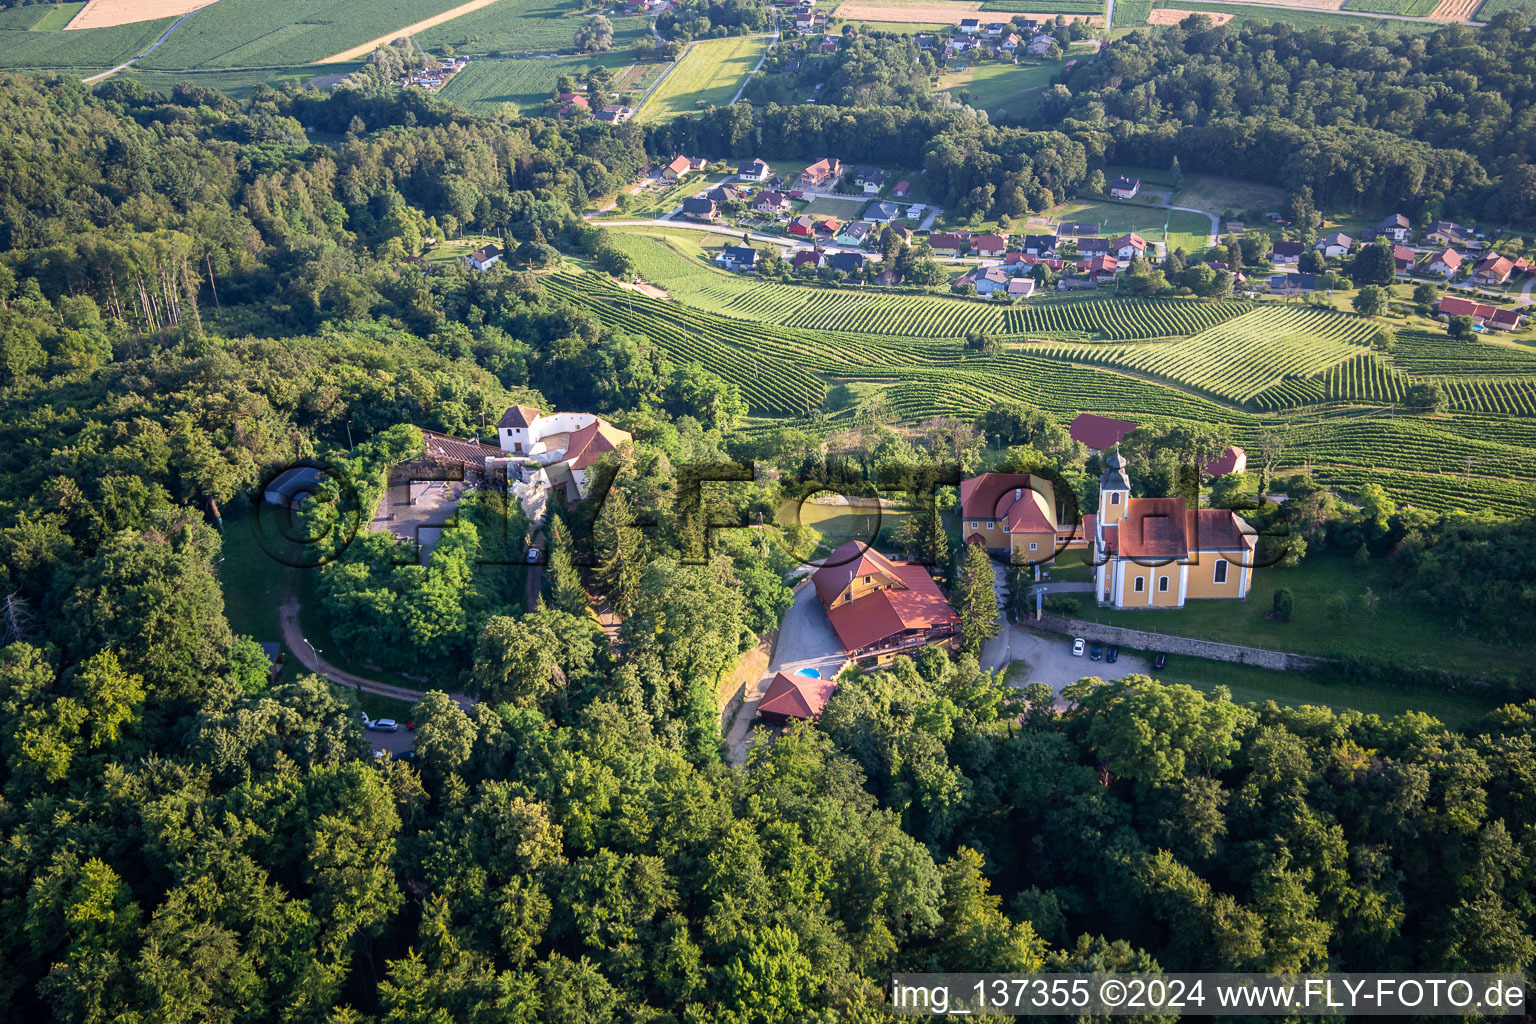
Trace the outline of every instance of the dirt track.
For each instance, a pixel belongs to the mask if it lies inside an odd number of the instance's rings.
[[[90,0],[65,27],[65,31],[108,27],[180,16],[209,5],[217,0]]]
[[[1146,24],[1156,26],[1175,25],[1191,15],[1197,13],[1205,14],[1211,19],[1213,26],[1223,25],[1231,21],[1233,17],[1232,13],[1204,11],[1199,12],[1174,8],[1155,8],[1149,13]]]
[[[346,62],[365,57],[376,49],[396,39],[414,34],[453,20],[488,6],[498,0],[470,0],[468,2],[437,15],[401,28],[313,63],[320,64]]]
[[[981,12],[981,1],[957,2],[883,4],[875,0],[853,0],[839,6],[835,12],[837,17],[849,22],[875,22],[917,24],[959,24],[961,20],[974,17],[982,23],[1005,22],[1019,16],[1043,20],[1055,19],[1056,14],[1022,14],[1014,12]],[[1086,20],[1094,24],[1102,25],[1104,18],[1100,16],[1066,15],[1069,20]]]

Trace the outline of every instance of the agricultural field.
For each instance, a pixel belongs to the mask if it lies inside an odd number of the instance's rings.
[[[42,13],[41,17],[29,26],[29,31],[60,31],[70,24],[87,5],[82,2],[49,6],[34,5],[23,9]],[[81,29],[94,26],[81,25],[76,28]]]
[[[739,36],[695,42],[637,112],[640,121],[656,121],[695,111],[705,105],[723,106],[730,103],[761,57],[764,49],[764,40],[755,37]]]
[[[1419,17],[1427,17],[1435,8],[1440,0],[1346,0],[1342,10]]]
[[[1112,236],[1133,231],[1150,241],[1165,241],[1170,251],[1181,248],[1189,252],[1203,251],[1208,245],[1211,228],[1210,219],[1201,214],[1131,203],[1101,202],[1072,202],[1050,209],[1049,216],[1053,222],[1067,221],[1098,224],[1102,234]]]
[[[961,70],[942,75],[938,86],[960,100],[962,92],[969,94],[964,101],[974,108],[983,109],[993,116],[1007,115],[1019,118],[1032,110],[1040,92],[1061,69],[1059,64],[1015,64],[999,62],[973,64]]]
[[[402,28],[459,6],[465,0],[221,0],[189,17],[165,43],[139,65],[146,70],[184,70],[218,68],[251,68],[293,66],[323,60],[393,29]]]
[[[807,203],[804,212],[814,216],[826,216],[835,217],[845,221],[856,219],[870,203],[869,197],[845,198],[826,196],[816,196]]]
[[[429,48],[447,44],[464,53],[494,55],[567,51],[572,48],[574,32],[586,14],[575,0],[499,0],[491,6],[470,12],[415,35],[417,44]],[[648,31],[649,19],[642,17],[623,17],[619,11],[609,15],[614,27],[614,51],[627,50],[635,40]]]
[[[1173,199],[1174,205],[1220,213],[1225,210],[1240,211],[1258,208],[1279,210],[1284,201],[1285,191],[1275,187],[1210,175],[1183,175],[1180,186]],[[1266,224],[1248,224],[1263,229]]]
[[[1041,350],[1058,359],[1119,367],[1154,375],[1233,402],[1244,403],[1286,379],[1313,377],[1358,354],[1377,330],[1377,325],[1366,318],[1305,308],[1269,305],[1216,325],[1178,342],[1143,345],[1052,345]]]
[[[1231,22],[1239,25],[1247,21],[1281,22],[1303,29],[1315,27],[1336,28],[1351,26],[1365,30],[1410,33],[1428,33],[1438,30],[1441,26],[1431,22],[1419,22],[1395,19],[1369,18],[1302,7],[1290,7],[1282,10],[1278,7],[1212,3],[1205,0],[1155,0],[1152,10],[1171,9],[1229,16]],[[1121,21],[1117,7],[1117,24],[1127,28],[1130,23]]]
[[[1479,21],[1487,21],[1500,12],[1507,10],[1522,10],[1530,17],[1536,14],[1536,0],[1484,0],[1476,9],[1473,18]]]
[[[0,70],[23,69],[58,69],[76,71],[104,70],[138,54],[153,43],[175,20],[170,18],[111,27],[66,31],[57,25],[52,9],[41,4],[0,10]]]
[[[481,113],[499,112],[503,104],[513,104],[523,113],[536,114],[543,103],[552,98],[556,81],[562,75],[570,75],[579,79],[593,66],[605,66],[617,76],[632,63],[628,53],[605,53],[600,54],[542,59],[504,58],[472,61],[444,85],[440,94],[445,101]]]
[[[281,86],[284,82],[305,83],[317,77],[332,75],[346,75],[356,70],[357,64],[321,65],[307,65],[285,69],[217,70],[186,72],[140,71],[136,66],[119,73],[118,77],[142,84],[145,88],[166,95],[170,94],[178,83],[216,89],[237,99],[245,99],[258,86]],[[318,136],[311,136],[311,140],[318,141]]]
[[[981,6],[981,11],[988,12],[1067,14],[1102,15],[1105,11],[1105,3],[1101,0],[984,0]]]

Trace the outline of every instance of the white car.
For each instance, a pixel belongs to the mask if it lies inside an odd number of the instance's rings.
[[[1072,652],[1073,656],[1080,657],[1084,656],[1086,642],[1084,638],[1079,637],[1074,639],[1073,643]]]
[[[398,730],[399,726],[395,720],[386,718],[375,720],[369,724],[369,728],[374,731],[394,732]]]
[[[525,558],[528,564],[538,564],[540,560],[540,553],[539,549],[535,547],[530,547]]]

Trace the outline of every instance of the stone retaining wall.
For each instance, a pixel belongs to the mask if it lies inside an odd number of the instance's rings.
[[[1297,671],[1310,669],[1326,663],[1327,659],[1286,652],[1247,647],[1107,625],[1047,614],[1036,620],[1028,620],[1023,624],[1029,628],[1148,651],[1196,657],[1232,663],[1247,664],[1269,669]]]

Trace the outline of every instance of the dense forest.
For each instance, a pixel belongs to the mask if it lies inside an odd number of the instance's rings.
[[[1100,59],[1080,63],[1042,103],[1067,132],[1115,162],[1162,167],[1177,155],[1184,168],[1295,187],[1309,185],[1321,202],[1403,209],[1428,222],[1444,216],[1484,217],[1530,223],[1536,218],[1536,170],[1531,163],[1536,71],[1523,12],[1503,11],[1482,28],[1450,24],[1430,35],[1297,28],[1253,21],[1213,28],[1208,17],[1196,15],[1162,32],[1139,30],[1115,42]]]
[[[724,764],[715,698],[721,676],[781,618],[808,538],[787,530],[709,531],[717,522],[770,525],[791,483],[851,483],[937,463],[1054,468],[1085,489],[1098,467],[1037,410],[1001,408],[977,424],[935,423],[917,438],[873,425],[843,459],[805,422],[739,438],[728,429],[744,410],[733,388],[555,300],[536,271],[563,253],[616,259],[579,211],[660,152],[846,151],[874,160],[924,151],[939,189],[981,208],[1069,194],[1088,172],[1091,150],[1064,134],[993,126],[963,111],[738,109],[655,129],[472,118],[408,93],[255,91],[244,103],[194,88],[159,97],[132,84],[0,82],[0,562],[7,599],[0,679],[0,997],[15,1020],[415,1022],[859,1022],[885,1019],[880,988],[893,969],[1528,970],[1536,958],[1536,703],[1519,696],[1464,733],[1431,719],[1260,706],[1143,678],[1073,687],[1059,708],[1047,688],[1016,689],[969,658],[928,651],[881,674],[849,673],[819,724],[755,746],[744,770]],[[639,442],[600,466],[604,498],[558,512],[539,601],[487,551],[520,554],[522,521],[484,496],[423,567],[368,539],[318,573],[341,642],[406,662],[451,664],[470,708],[435,692],[415,707],[415,760],[373,759],[353,693],[312,676],[271,685],[261,649],[231,628],[219,575],[221,511],[237,510],[270,472],[306,455],[333,461],[373,488],[428,428],[474,437],[513,400],[605,412]],[[1506,595],[1436,586],[1434,541],[1460,544],[1488,577],[1497,543],[1531,545],[1528,526],[1413,517],[1301,495],[1285,514],[1308,519],[1320,544],[1401,544],[1412,587],[1492,620]],[[471,275],[452,263],[425,275],[407,258],[462,229],[505,237],[518,265]],[[775,474],[705,500],[679,467],[752,457]],[[1148,433],[1146,486],[1163,486],[1180,437]],[[625,614],[613,646],[591,620],[586,596],[597,591]]]

